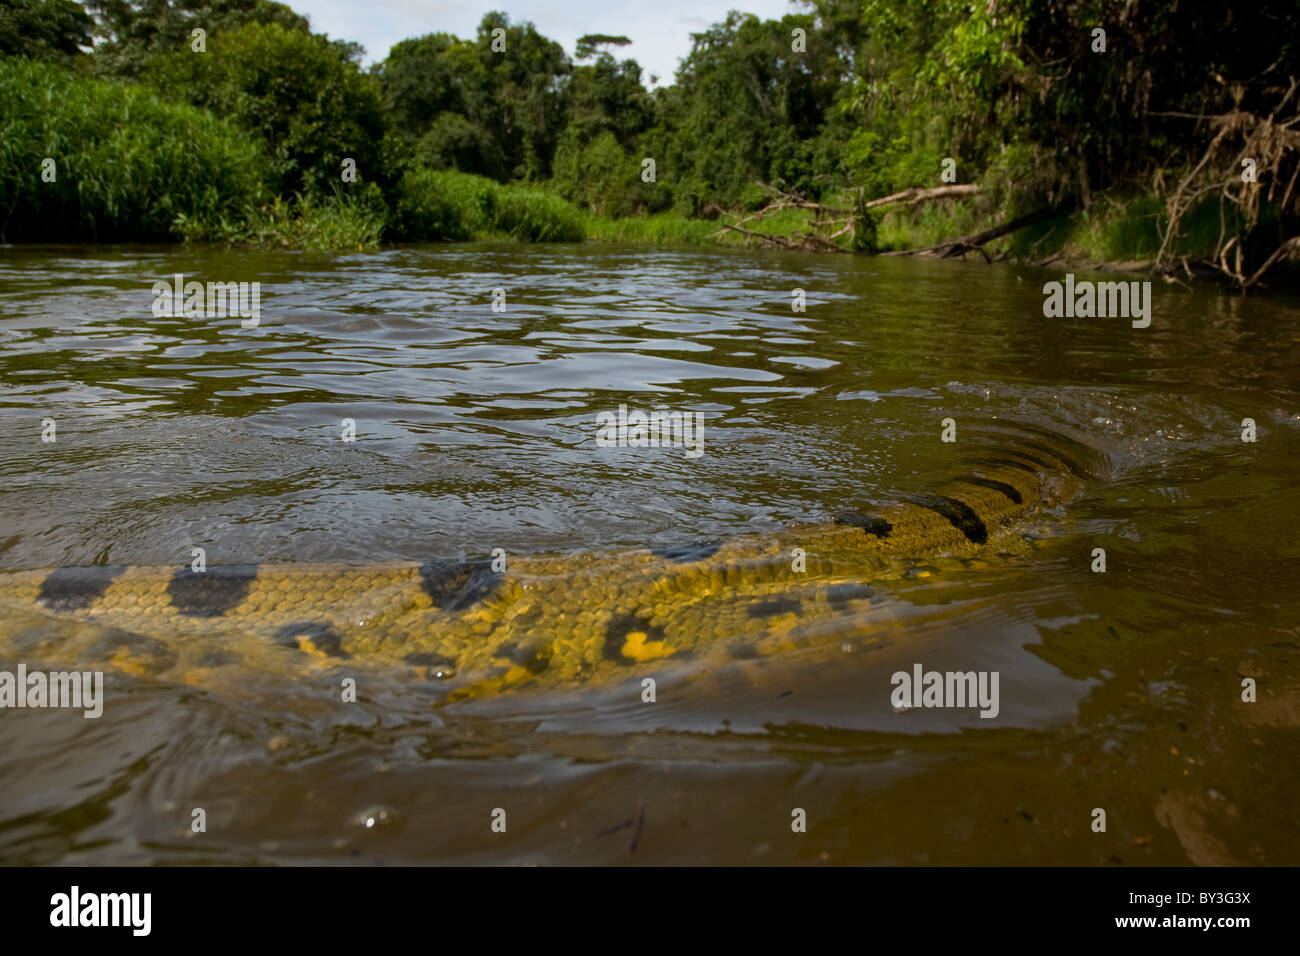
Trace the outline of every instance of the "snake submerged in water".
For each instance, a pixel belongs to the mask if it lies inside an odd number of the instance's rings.
[[[1032,512],[1064,501],[1082,489],[1096,451],[1047,429],[1028,426],[1018,438],[969,462],[969,470],[924,494],[780,531],[617,553],[512,556],[501,572],[488,560],[446,560],[368,565],[300,564],[229,566],[196,571],[188,567],[97,566],[0,573],[0,603],[10,614],[0,625],[0,651],[7,656],[99,666],[197,683],[196,676],[236,662],[264,670],[370,666],[414,668],[453,700],[487,696],[525,686],[552,687],[612,682],[667,664],[765,657],[827,638],[836,623],[881,603],[875,587],[902,578],[917,559],[995,555],[1014,538],[1015,523]]]

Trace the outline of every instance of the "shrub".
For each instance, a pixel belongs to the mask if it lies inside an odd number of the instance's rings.
[[[586,236],[582,216],[573,206],[554,194],[519,186],[502,186],[489,179],[466,173],[417,169],[407,173],[397,187],[396,216],[396,237],[409,240],[459,240],[509,237],[533,242],[580,241]]]
[[[243,210],[264,201],[266,158],[248,134],[198,108],[164,102],[147,90],[77,76],[57,66],[18,58],[0,60],[0,235],[9,240],[151,240],[175,238],[177,217],[208,223],[237,218]],[[42,164],[46,158],[54,160],[54,182],[42,181]]]
[[[387,209],[378,187],[371,183],[352,187],[338,187],[332,195],[323,199],[300,195],[290,202],[278,197],[269,205],[256,209],[249,209],[243,217],[235,221],[192,221],[185,217],[178,219],[178,229],[187,241],[214,241],[235,244],[274,245],[300,249],[323,250],[367,250],[378,246],[386,225]]]
[[[253,23],[208,37],[208,53],[199,55],[187,48],[160,55],[151,64],[145,75],[164,95],[212,110],[263,140],[274,159],[273,169],[277,190],[283,194],[320,192],[326,194],[340,181],[343,158],[355,159],[360,180],[382,181],[386,166],[383,159],[384,121],[378,83],[349,59],[355,51],[349,45],[275,24]]]

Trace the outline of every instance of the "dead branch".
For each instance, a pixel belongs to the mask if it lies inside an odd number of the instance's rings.
[[[1149,115],[1183,116],[1208,123],[1213,135],[1202,156],[1166,199],[1165,221],[1160,224],[1161,242],[1156,258],[1156,270],[1169,269],[1176,257],[1174,246],[1179,237],[1182,220],[1207,194],[1218,193],[1220,210],[1220,232],[1209,261],[1245,293],[1277,261],[1294,256],[1294,239],[1283,243],[1247,278],[1242,247],[1259,222],[1262,201],[1272,202],[1281,190],[1280,211],[1284,218],[1294,213],[1293,204],[1297,197],[1294,189],[1300,165],[1300,131],[1291,128],[1300,120],[1300,115],[1281,117],[1300,90],[1300,80],[1292,76],[1287,89],[1266,117],[1237,107],[1218,115],[1154,113]],[[1229,202],[1236,207],[1237,224],[1230,232],[1223,212]],[[1243,177],[1242,166],[1247,159],[1253,162],[1255,175],[1250,182]]]
[[[720,230],[712,234],[709,238],[718,237],[728,230],[740,233],[747,237],[760,240],[764,243],[775,245],[787,249],[793,249],[797,247],[784,238],[779,236],[749,230],[737,224],[725,224]]]
[[[1300,235],[1290,238],[1277,248],[1251,277],[1242,283],[1242,290],[1243,294],[1252,286],[1256,284],[1267,270],[1277,262],[1285,258],[1300,258]]]
[[[1045,207],[995,227],[971,235],[955,238],[929,247],[888,252],[883,255],[919,255],[940,258],[949,258],[961,255],[969,251],[983,251],[981,247],[988,242],[1007,235],[1056,215],[1064,209],[1059,206]]]
[[[871,209],[898,202],[913,205],[923,202],[948,197],[978,194],[981,188],[976,184],[955,184],[925,189],[915,187],[884,197],[872,200],[863,204],[863,208]]]
[[[788,249],[843,251],[836,241],[854,233],[869,210],[896,203],[910,206],[933,200],[977,194],[981,188],[974,184],[956,184],[930,188],[913,187],[891,195],[860,203],[856,211],[827,206],[784,188],[782,184],[760,183],[759,187],[775,198],[761,209],[721,228],[709,237],[716,238],[729,231],[734,231],[762,244]],[[814,211],[816,219],[803,234],[788,238],[745,228],[746,224],[760,221],[768,215],[786,209],[809,209]]]
[[[808,201],[783,201],[768,204],[761,209],[737,221],[737,225],[752,221],[761,221],[766,215],[786,209],[795,208],[811,209],[821,213],[825,213],[833,215],[847,215],[849,210],[837,209],[825,206],[819,203]]]

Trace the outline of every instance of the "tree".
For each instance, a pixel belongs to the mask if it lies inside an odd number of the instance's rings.
[[[7,0],[0,8],[0,56],[22,56],[34,59],[67,63],[82,54],[82,48],[91,46],[93,22],[82,6],[73,0]]]
[[[373,77],[360,71],[352,57],[353,47],[316,34],[286,29],[278,24],[254,23],[210,37],[208,55],[198,55],[187,50],[160,55],[151,61],[147,74],[162,93],[210,109],[263,139],[274,159],[273,175],[283,191],[322,192],[341,182],[341,162],[346,158],[355,159],[359,178],[388,184],[401,172],[383,161],[385,125],[379,86]]]
[[[754,182],[779,179],[801,191],[816,192],[832,184],[834,169],[828,167],[819,140],[823,135],[843,67],[835,46],[823,41],[813,16],[791,14],[778,21],[762,21],[751,15],[732,12],[724,21],[693,37],[693,47],[678,71],[675,86],[657,94],[659,121],[649,140],[661,144],[660,175],[672,183],[676,208],[693,215],[711,204],[726,206],[757,202],[763,195]],[[806,50],[797,53],[793,48],[793,30],[806,31]]]
[[[620,35],[594,34],[587,34],[577,39],[575,46],[575,59],[587,59],[597,54],[599,46],[616,46],[620,47],[630,45],[631,41],[628,37]]]
[[[622,148],[633,148],[638,136],[653,123],[655,104],[641,82],[642,69],[634,59],[617,62],[609,52],[599,52],[592,63],[574,66],[568,86],[566,134],[573,133],[583,142],[590,141],[603,132],[611,132]],[[583,49],[583,41],[591,38],[585,37],[579,40],[579,50]]]
[[[463,114],[464,110],[458,66],[463,66],[452,53],[453,49],[463,50],[466,44],[451,34],[437,33],[400,41],[391,48],[387,58],[377,72],[383,91],[385,106],[398,132],[415,142],[431,126],[439,115],[446,112]]]
[[[99,71],[109,75],[138,78],[151,58],[159,53],[190,49],[193,29],[203,29],[209,38],[250,23],[277,24],[285,29],[306,33],[310,28],[308,19],[284,4],[267,0],[86,0],[86,6],[95,16],[97,37],[101,40],[94,52]]]
[[[416,156],[504,181],[514,179],[540,180],[550,176],[552,157],[566,122],[567,79],[573,67],[560,45],[540,35],[531,23],[512,24],[503,13],[486,13],[473,40],[460,40],[446,34],[434,34],[398,43],[377,71],[387,104],[400,134],[410,142],[423,144],[416,148]],[[453,135],[445,148],[430,137],[435,128]],[[504,49],[494,50],[494,30],[503,30]]]

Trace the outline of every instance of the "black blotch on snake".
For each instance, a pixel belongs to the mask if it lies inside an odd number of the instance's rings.
[[[53,570],[41,583],[37,601],[51,610],[81,610],[91,606],[102,597],[114,579],[126,569],[120,566],[92,566],[88,567],[61,568]]]
[[[490,560],[463,561],[455,559],[428,561],[419,568],[422,588],[437,608],[448,611],[462,610],[490,596],[498,587],[502,575],[492,570]]]
[[[994,490],[1002,494],[1016,504],[1021,504],[1023,500],[1021,493],[1013,486],[1007,483],[979,476],[971,476],[961,480],[968,483]]]
[[[714,555],[720,549],[721,541],[697,541],[690,543],[650,549],[652,554],[678,563],[688,563],[706,559]]]
[[[220,616],[236,607],[245,600],[258,573],[258,565],[215,567],[209,570],[196,572],[187,567],[177,569],[167,587],[167,593],[173,607],[184,616],[205,618]]]
[[[853,511],[845,511],[835,516],[834,523],[841,525],[847,525],[859,528],[868,534],[874,535],[878,538],[885,538],[889,536],[893,527],[889,521],[879,516],[869,516]]]
[[[964,503],[953,498],[939,495],[921,495],[908,498],[911,503],[935,512],[944,517],[970,541],[977,544],[985,544],[988,538],[987,528],[974,510]]]
[[[869,586],[851,583],[841,583],[828,586],[825,591],[828,602],[833,609],[841,610],[847,607],[852,600],[868,599],[874,596],[874,592]]]
[[[775,598],[756,603],[748,607],[747,611],[749,618],[765,618],[792,612],[798,612],[802,607],[802,602],[794,598]]]

